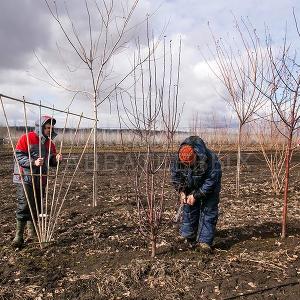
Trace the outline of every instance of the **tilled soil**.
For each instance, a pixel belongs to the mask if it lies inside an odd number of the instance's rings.
[[[270,176],[260,155],[256,153],[245,153],[243,163],[241,195],[238,199],[235,195],[235,164],[234,154],[229,154],[223,162],[223,181],[218,229],[212,254],[197,253],[186,244],[178,241],[178,225],[173,223],[176,198],[171,186],[169,186],[166,200],[166,210],[161,234],[158,243],[158,253],[155,259],[150,258],[148,244],[140,234],[136,222],[136,207],[131,176],[126,166],[132,162],[130,155],[112,153],[100,155],[99,164],[105,166],[99,177],[99,195],[97,208],[92,208],[92,174],[86,163],[72,185],[63,209],[56,233],[54,242],[41,249],[37,243],[26,243],[23,249],[15,250],[10,246],[15,230],[15,188],[12,182],[12,156],[1,151],[0,176],[0,224],[1,228],[0,243],[0,299],[300,299],[300,244],[299,169],[295,168],[292,174],[289,201],[288,236],[285,240],[280,238],[282,205],[282,195],[275,197],[271,189]],[[300,159],[300,154],[295,159]]]

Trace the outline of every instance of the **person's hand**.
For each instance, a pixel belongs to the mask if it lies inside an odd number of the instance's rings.
[[[193,195],[193,194],[189,195],[187,197],[187,204],[192,205],[194,205],[196,201]]]
[[[44,159],[43,158],[39,158],[34,161],[35,166],[37,166],[38,167],[43,165],[44,161]]]
[[[62,161],[62,154],[58,154],[57,153],[56,158],[57,163],[58,161]]]
[[[186,196],[184,192],[180,192],[180,203],[182,204],[186,203]]]

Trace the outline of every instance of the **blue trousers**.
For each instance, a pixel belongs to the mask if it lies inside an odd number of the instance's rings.
[[[198,242],[208,243],[206,244],[212,245],[214,238],[215,234],[215,230],[218,218],[218,212],[219,194],[209,198],[202,201],[198,201],[192,206],[184,203],[183,210],[183,215],[182,222],[180,230],[180,234],[185,238],[194,239]]]

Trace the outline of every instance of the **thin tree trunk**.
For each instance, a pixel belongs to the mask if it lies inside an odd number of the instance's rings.
[[[98,166],[97,147],[97,133],[98,117],[97,104],[96,97],[95,95],[94,102],[94,113],[95,121],[94,130],[93,151],[94,149],[93,157],[94,161],[93,174],[93,207],[96,207],[97,205],[97,197],[98,193],[97,184]]]
[[[151,256],[153,259],[156,255],[156,237],[152,232],[151,245]]]
[[[236,182],[236,195],[239,196],[240,194],[240,182],[241,164],[241,145],[242,129],[242,125],[240,122],[239,126],[238,137],[237,147],[238,145],[237,154],[237,165]]]
[[[287,215],[288,193],[289,186],[290,168],[290,161],[292,149],[292,140],[293,134],[291,130],[289,136],[288,140],[288,144],[286,157],[285,168],[285,179],[284,196],[284,200],[282,216],[282,232],[281,237],[284,238],[286,237],[286,231],[287,223],[286,225]]]

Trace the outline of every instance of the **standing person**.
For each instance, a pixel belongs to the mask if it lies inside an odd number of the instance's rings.
[[[47,167],[49,144],[50,142],[50,158],[49,165],[54,168],[57,164],[58,160],[62,160],[61,154],[56,154],[56,147],[49,137],[53,140],[57,135],[54,131],[55,119],[48,116],[42,116],[41,119],[35,122],[35,130],[28,133],[28,137],[24,133],[19,139],[16,146],[16,155],[18,163],[20,167],[21,174],[20,175],[18,166],[15,162],[13,181],[16,184],[17,194],[16,229],[16,234],[12,244],[16,248],[22,247],[24,240],[23,236],[26,224],[27,224],[28,234],[29,239],[33,239],[36,234],[30,211],[29,205],[26,198],[25,192],[22,185],[21,176],[23,177],[24,184],[35,220],[37,219],[40,212],[41,202],[40,180],[40,176],[31,176],[30,165],[31,164],[33,174],[38,175],[40,174],[40,167],[42,167],[42,174],[47,175]],[[42,176],[42,194],[44,194],[47,178],[46,176]],[[30,159],[28,152],[28,141],[29,143]],[[41,156],[40,154],[39,143],[41,144]]]
[[[201,138],[197,136],[190,136],[180,145],[178,153],[172,163],[171,170],[171,176],[172,182],[176,190],[179,194],[180,200],[183,205],[182,215],[182,223],[180,229],[180,235],[197,248],[198,250],[210,253],[215,234],[215,230],[218,218],[218,212],[219,196],[221,188],[221,180],[222,174],[221,165],[217,155],[207,148],[205,144]]]

